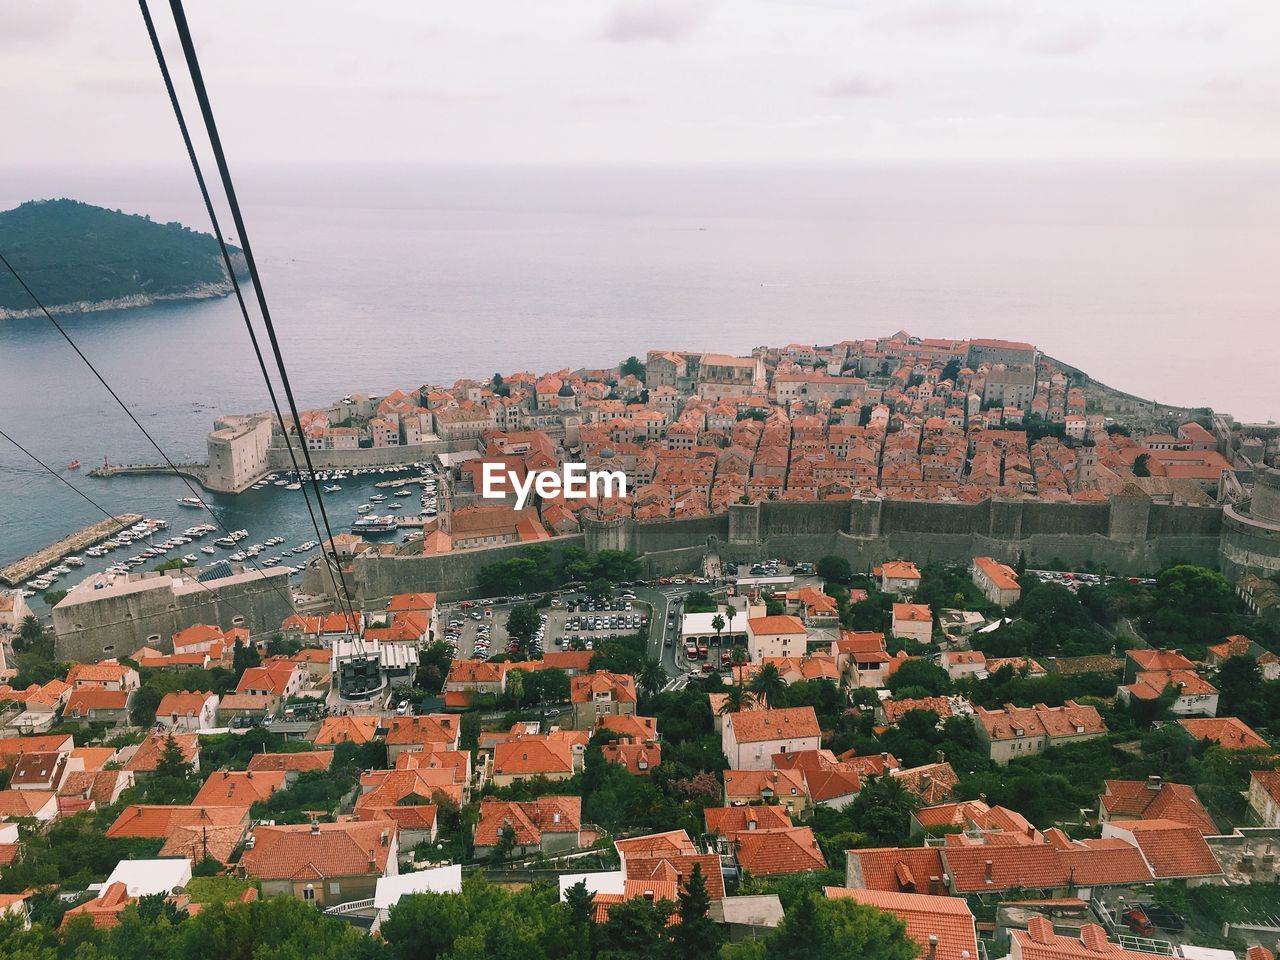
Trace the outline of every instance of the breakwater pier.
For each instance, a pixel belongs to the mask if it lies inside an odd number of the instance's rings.
[[[66,557],[106,539],[115,533],[129,527],[143,519],[139,514],[122,514],[114,518],[102,520],[81,529],[47,547],[26,556],[0,569],[0,580],[10,586],[15,586],[31,578]]]

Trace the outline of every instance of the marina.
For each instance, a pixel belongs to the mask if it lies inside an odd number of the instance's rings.
[[[20,559],[0,570],[0,580],[10,586],[15,586],[56,565],[65,558],[85,550],[142,520],[141,514],[122,514],[112,519],[104,519],[80,529],[45,548]]]

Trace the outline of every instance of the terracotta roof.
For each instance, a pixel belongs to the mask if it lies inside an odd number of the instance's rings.
[[[792,823],[784,808],[776,805],[746,805],[742,806],[710,807],[703,810],[707,831],[711,834],[718,834],[732,840],[737,833],[760,829],[769,829],[791,827]]]
[[[119,916],[125,908],[137,900],[128,896],[126,884],[118,881],[113,883],[103,891],[93,900],[72,908],[65,913],[62,922],[63,926],[81,916],[88,916],[95,928],[111,928],[119,924]]]
[[[828,898],[846,898],[894,914],[906,924],[907,934],[917,944],[919,958],[931,956],[939,960],[976,960],[979,956],[974,918],[964,898],[858,889],[827,887],[823,889]],[[936,951],[930,948],[936,937]]]
[[[616,702],[633,702],[637,701],[635,678],[628,674],[616,674],[605,671],[596,671],[589,674],[570,677],[571,689],[571,700],[575,703],[592,701],[602,694],[607,694]]]
[[[228,806],[239,807],[265,801],[284,785],[285,775],[284,771],[232,771],[220,770],[211,774],[192,801],[192,805],[207,807]]]
[[[166,694],[156,709],[156,716],[161,717],[175,716],[182,717],[198,717],[206,704],[212,697],[216,702],[217,696],[209,692],[197,692],[181,691]]]
[[[1147,671],[1158,670],[1193,670],[1196,664],[1175,650],[1135,649],[1125,651],[1127,657],[1136,663],[1139,669]]]
[[[172,635],[172,642],[175,652],[181,647],[210,643],[223,640],[224,636],[222,630],[217,626],[205,624],[200,624],[189,627]]]
[[[206,855],[224,864],[232,858],[234,852],[244,838],[248,825],[247,820],[241,823],[217,826],[174,825],[157,855],[161,857],[185,857],[198,864]]]
[[[849,850],[846,855],[858,861],[865,889],[889,892],[908,892],[929,891],[931,879],[936,878],[941,882],[946,873],[942,861],[941,848],[935,847],[917,848],[872,848]]]
[[[247,823],[248,806],[235,807],[227,806],[206,808],[192,805],[131,805],[125,808],[106,832],[106,837],[142,837],[157,838],[169,836],[176,827],[187,826],[194,828],[232,826]]]
[[[850,796],[859,792],[861,785],[861,778],[854,769],[830,769],[808,770],[803,771],[806,791],[814,804],[819,804],[842,797]]]
[[[1218,692],[1216,688],[1191,670],[1144,670],[1137,673],[1135,682],[1124,687],[1132,696],[1145,700],[1154,700],[1160,697],[1166,688],[1173,687],[1179,696],[1211,696]]]
[[[1197,827],[1168,820],[1143,820],[1112,825],[1130,833],[1157,879],[1164,879],[1221,875],[1223,871]]]
[[[410,593],[394,595],[390,599],[386,608],[391,611],[429,611],[435,609],[437,602],[437,594],[428,592],[422,593]]]
[[[124,690],[110,690],[103,687],[81,686],[72,690],[66,701],[64,713],[74,716],[96,710],[123,710],[127,708],[132,691]]]
[[[658,880],[670,881],[681,887],[687,881],[695,864],[699,865],[706,882],[708,896],[712,900],[719,900],[725,897],[724,881],[719,856],[715,854],[696,854],[649,857],[628,856],[626,862],[626,879],[647,882]]]
[[[935,804],[946,800],[959,783],[957,775],[949,762],[940,762],[919,767],[898,770],[890,774],[896,779],[901,780],[906,788],[921,797],[926,804]]]
[[[197,734],[177,733],[172,735],[164,734],[154,734],[147,737],[139,746],[137,750],[125,764],[124,769],[136,772],[150,772],[155,770],[162,757],[167,743],[170,738],[177,744],[186,763],[193,764],[200,753]]]
[[[696,854],[696,848],[686,831],[682,829],[615,840],[614,846],[623,860],[629,857],[668,857]]]
[[[662,750],[661,745],[652,740],[623,737],[602,745],[602,755],[606,761],[624,766],[632,775],[645,776],[661,763]]]
[[[604,714],[597,718],[597,732],[601,730],[608,730],[620,736],[631,737],[642,740],[651,740],[656,738],[657,732],[657,718],[620,714]]]
[[[770,710],[754,710],[728,714],[725,721],[731,723],[737,743],[761,742],[807,737],[819,738],[820,732],[815,711],[811,706]]]
[[[506,664],[482,660],[456,659],[451,662],[446,683],[497,683],[501,681],[507,669]]]
[[[803,772],[796,770],[766,770],[727,770],[723,772],[724,788],[726,798],[731,801],[735,799],[745,800],[756,799],[770,794],[777,798],[807,796]]]
[[[1252,780],[1257,782],[1262,790],[1271,798],[1273,802],[1280,803],[1280,771],[1251,771],[1250,776]]]
[[[1079,938],[1054,933],[1052,922],[1045,917],[1035,917],[1030,920],[1027,930],[1011,930],[1010,935],[1015,941],[1022,960],[1096,960],[1100,957],[1105,957],[1109,960],[1150,960],[1150,954],[1125,950],[1107,940],[1105,929],[1095,924],[1086,924],[1081,928]]]
[[[768,876],[826,869],[827,864],[810,828],[801,826],[749,831],[738,834],[736,841],[736,856],[740,866],[755,876]]]
[[[1181,727],[1198,740],[1207,739],[1227,749],[1264,749],[1271,745],[1241,720],[1235,717],[1185,719],[1177,721]]]
[[[344,716],[340,717],[328,717],[322,720],[320,728],[313,740],[314,745],[334,745],[346,742],[361,744],[369,742],[375,738],[379,725],[379,718],[372,716]]]
[[[0,738],[0,769],[9,769],[18,757],[26,752],[71,751],[74,747],[74,739],[69,735],[55,734],[25,737]]]
[[[1126,842],[1115,838],[1081,840],[1059,850],[1059,857],[1066,868],[1069,881],[1074,885],[1082,886],[1101,885],[1118,885],[1149,882],[1153,875],[1139,850]]]
[[[574,796],[544,796],[535,800],[526,802],[485,799],[481,803],[479,819],[475,829],[474,842],[476,846],[493,846],[497,844],[504,826],[510,826],[515,833],[517,845],[535,845],[540,843],[543,833],[577,833],[581,828],[581,798]]]
[[[594,651],[587,650],[579,651],[550,651],[544,654],[542,663],[545,668],[584,671],[588,670]]]
[[[776,615],[770,616],[750,618],[747,622],[751,633],[758,635],[807,635],[807,628],[802,620],[797,617],[789,615]]]
[[[941,719],[949,718],[952,714],[949,700],[945,697],[935,696],[912,699],[894,700],[887,700],[881,701],[881,706],[885,714],[887,724],[896,725],[906,713],[916,710],[933,712]]]
[[[1041,703],[1027,709],[1008,704],[1001,710],[987,710],[981,707],[976,708],[976,716],[992,740],[1016,739],[1018,729],[1023,731],[1023,736],[1065,737],[1106,732],[1107,728],[1096,708],[1068,700],[1060,707],[1049,707]]]
[[[459,725],[458,718],[446,715],[423,715],[391,718],[385,738],[388,745],[418,745],[435,744],[447,749],[457,745],[459,734]]]
[[[56,795],[53,791],[20,789],[0,789],[0,820],[32,817],[36,815],[52,800],[56,802]]]
[[[1031,888],[1061,887],[1067,883],[1068,869],[1054,847],[1043,845],[981,845],[944,847],[942,855],[952,878],[952,889],[961,893],[1003,890],[1016,887]]]
[[[375,876],[384,874],[392,848],[391,841],[399,830],[394,823],[378,820],[369,822],[353,821],[296,825],[258,826],[252,833],[254,844],[243,851],[239,864],[253,878],[304,881],[318,881],[333,877]]]
[[[299,751],[293,752],[256,754],[250,759],[247,769],[251,771],[305,771],[326,770],[331,766],[334,755],[334,751]]]
[[[930,607],[922,604],[902,603],[894,603],[892,609],[892,616],[894,621],[919,622],[932,622],[932,613]]]
[[[496,776],[531,776],[542,774],[571,773],[573,768],[572,748],[569,742],[562,740],[551,740],[540,737],[524,737],[519,739],[501,742],[495,745],[493,771]]]
[[[1123,817],[1138,819],[1167,819],[1197,827],[1204,834],[1213,835],[1219,832],[1210,816],[1195,794],[1194,788],[1188,785],[1156,781],[1132,781],[1106,780],[1100,800],[1101,807],[1114,818]]]

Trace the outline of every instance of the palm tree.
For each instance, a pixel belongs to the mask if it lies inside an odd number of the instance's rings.
[[[754,705],[754,699],[751,694],[740,684],[728,688],[725,692],[725,699],[718,712],[722,716],[731,713],[735,713],[751,709]]]
[[[667,680],[667,674],[658,660],[649,657],[644,663],[637,677],[637,683],[641,690],[651,696],[660,693]]]
[[[727,624],[732,634],[732,624],[737,612],[731,603],[727,603],[725,611],[725,615],[727,619]]]
[[[715,630],[717,638],[717,645],[718,647],[721,634],[726,624],[725,618],[718,613],[712,618],[711,625],[714,630]]]
[[[36,616],[29,614],[22,619],[19,628],[19,636],[27,646],[29,646],[42,638],[44,631],[44,627]]]
[[[772,664],[763,664],[750,682],[748,688],[756,697],[760,701],[772,709],[785,696],[786,684],[776,665]]]

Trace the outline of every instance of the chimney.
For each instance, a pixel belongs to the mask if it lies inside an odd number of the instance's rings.
[[[561,813],[557,811],[553,813],[552,824],[559,824],[561,821]]]
[[[938,944],[938,936],[935,934],[930,934],[928,938],[928,960],[936,960]]]
[[[388,846],[389,842],[389,831],[383,830],[380,835],[380,845],[384,847]]]
[[[993,862],[990,858],[984,861],[984,881],[989,884],[993,882]]]
[[[1147,779],[1147,789],[1151,791],[1159,791],[1162,786],[1162,777],[1159,775],[1150,775]]]
[[[655,893],[652,889],[647,889],[643,892],[643,896],[645,900],[651,903],[655,901]]]
[[[941,884],[941,880],[938,876],[934,875],[929,877],[929,893],[936,896],[942,894]]]

